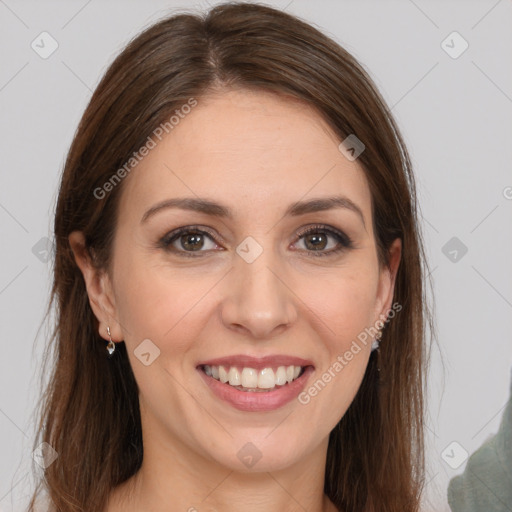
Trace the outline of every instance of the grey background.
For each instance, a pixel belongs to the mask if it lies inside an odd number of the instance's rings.
[[[439,348],[435,348],[429,384],[428,475],[425,510],[449,511],[445,494],[449,479],[465,470],[465,451],[471,453],[497,430],[510,386],[512,359],[512,214],[512,67],[511,0],[449,1],[406,0],[394,1],[333,1],[277,0],[267,2],[312,22],[354,54],[368,70],[393,111],[405,137],[415,166],[423,216],[423,228],[434,282]],[[39,329],[49,292],[51,267],[45,260],[46,237],[51,238],[52,214],[63,162],[79,120],[93,90],[108,65],[125,44],[144,27],[178,7],[207,9],[208,3],[168,1],[28,1],[0,0],[0,91],[2,160],[0,168],[0,225],[1,229],[0,302],[0,512],[21,511],[32,485],[33,410],[40,392],[41,351],[48,333]],[[58,48],[47,60],[40,57],[30,45],[45,30],[58,42]],[[470,45],[456,60],[447,54],[440,43],[456,30]],[[461,47],[457,41],[447,40],[453,51]],[[468,248],[464,256],[457,246],[462,243]],[[457,245],[444,247],[455,236]]]

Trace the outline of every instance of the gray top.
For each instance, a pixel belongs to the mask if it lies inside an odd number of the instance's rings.
[[[448,487],[448,502],[452,512],[512,512],[512,381],[510,395],[503,415],[498,433],[490,438],[474,453],[470,456],[464,472],[451,480]]]

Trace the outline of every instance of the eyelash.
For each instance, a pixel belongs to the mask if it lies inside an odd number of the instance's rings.
[[[306,235],[319,232],[333,236],[338,241],[339,245],[337,248],[326,251],[312,251],[304,250],[314,257],[322,257],[331,256],[345,250],[353,248],[353,241],[344,233],[328,226],[318,224],[309,227],[297,233],[297,241]],[[208,251],[187,251],[171,248],[171,244],[185,234],[194,234],[207,235],[216,243],[215,235],[209,230],[197,225],[192,225],[176,229],[169,233],[162,238],[159,243],[159,247],[171,252],[188,257],[204,257],[199,253]]]

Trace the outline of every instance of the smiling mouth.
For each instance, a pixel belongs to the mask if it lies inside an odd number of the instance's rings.
[[[296,366],[294,365],[262,368],[260,371],[250,367],[243,367],[220,365],[200,365],[198,368],[208,376],[222,383],[230,386],[240,391],[262,393],[273,391],[284,387],[301,377],[308,366]]]

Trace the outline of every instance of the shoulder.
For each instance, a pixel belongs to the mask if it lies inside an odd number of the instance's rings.
[[[470,457],[463,473],[453,478],[450,482],[448,488],[448,502],[453,512],[478,512],[482,510],[507,510],[500,508],[505,503],[512,503],[512,389],[511,397],[505,410],[498,433],[485,441],[483,445],[474,452]]]

